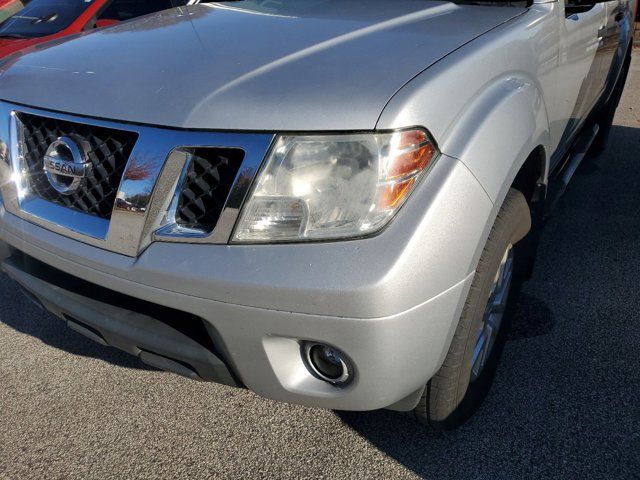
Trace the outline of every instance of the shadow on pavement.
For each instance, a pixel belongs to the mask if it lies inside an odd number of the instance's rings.
[[[640,353],[640,169],[640,129],[615,126],[606,153],[582,165],[543,232],[539,256],[533,278],[525,284],[492,390],[477,415],[458,431],[440,435],[432,434],[402,415],[385,411],[366,413],[337,413],[341,420],[388,455],[420,476],[434,478],[520,478],[527,476],[543,478],[637,478],[640,467]]]
[[[0,322],[20,332],[36,338],[48,345],[68,352],[77,355],[99,359],[121,367],[146,370],[155,370],[134,357],[116,349],[102,346],[97,344],[68,328],[64,322],[48,312],[43,310],[27,299],[14,282],[4,274],[0,274],[0,281],[4,287],[0,291]]]

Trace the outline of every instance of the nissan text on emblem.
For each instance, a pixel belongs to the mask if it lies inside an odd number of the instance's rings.
[[[52,187],[58,192],[65,195],[69,195],[78,191],[81,187],[83,182],[88,175],[91,167],[91,163],[88,159],[88,153],[89,149],[86,142],[79,142],[69,137],[59,137],[57,140],[50,144],[44,156],[44,170],[47,178]]]

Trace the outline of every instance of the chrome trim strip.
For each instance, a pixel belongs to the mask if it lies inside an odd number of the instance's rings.
[[[170,207],[166,210],[168,218],[174,222],[163,226],[157,230],[153,236],[154,240],[161,240],[184,243],[202,243],[225,244],[229,242],[243,203],[264,158],[269,149],[274,137],[273,135],[252,135],[253,142],[246,142],[242,148],[245,154],[242,164],[237,173],[223,209],[213,232],[209,233],[183,227],[175,223],[175,212],[181,191],[183,181],[188,169],[191,155],[183,150],[177,149],[172,152],[172,156],[181,156],[182,170],[179,181],[174,189]],[[206,148],[212,145],[201,145],[194,148]]]
[[[108,121],[47,111],[0,102],[0,142],[8,143],[11,168],[0,164],[0,189],[7,211],[33,223],[76,240],[131,257],[138,256],[152,241],[228,244],[243,201],[274,138],[273,134],[238,133],[178,130]],[[20,176],[20,145],[18,127],[15,112],[19,112],[77,123],[137,133],[138,138],[125,168],[110,221],[75,211],[29,195],[24,192]],[[166,213],[178,189],[179,180],[188,160],[182,148],[241,148],[246,154],[216,226],[211,234],[194,236],[192,232],[169,230],[166,226]],[[155,232],[164,225],[165,229]]]
[[[177,224],[177,219],[176,214],[189,168],[189,165],[192,160],[192,153],[181,150],[174,150],[170,155],[167,162],[174,162],[180,165],[181,171],[177,182],[174,187],[170,204],[166,211],[161,227],[155,231],[154,238],[169,237],[193,236],[194,238],[208,236],[208,232],[199,231],[195,229],[186,228]]]
[[[70,216],[70,209],[60,205],[35,197],[30,196],[21,202],[21,211],[32,217],[48,223],[52,223],[59,226],[55,229],[59,233],[63,233],[67,230],[79,234],[102,240],[106,239],[109,226],[109,221],[95,216],[73,210]]]

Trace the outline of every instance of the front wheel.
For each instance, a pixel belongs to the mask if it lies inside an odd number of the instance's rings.
[[[517,190],[511,189],[501,207],[482,254],[459,322],[447,355],[441,368],[426,386],[420,402],[413,412],[416,418],[433,429],[439,431],[455,428],[468,419],[480,405],[490,387],[501,350],[505,323],[507,322],[520,285],[519,276],[521,261],[517,244],[531,230],[531,217],[528,205],[523,195]]]

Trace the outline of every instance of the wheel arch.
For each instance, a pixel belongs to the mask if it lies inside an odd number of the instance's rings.
[[[538,186],[546,185],[547,181],[546,177],[547,167],[547,155],[544,146],[538,144],[530,153],[518,171],[510,186],[523,194],[530,208],[536,203],[545,199],[540,197],[541,193]]]
[[[479,181],[498,210],[512,185],[517,184],[522,187],[524,181],[528,181],[533,174],[536,181],[546,185],[549,167],[548,162],[550,146],[550,128],[544,98],[538,86],[530,79],[525,76],[513,74],[502,78],[491,85],[475,100],[456,130],[442,145],[443,151],[464,163]]]

